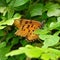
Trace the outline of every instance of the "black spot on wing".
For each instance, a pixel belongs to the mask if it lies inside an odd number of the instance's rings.
[[[25,25],[23,25],[22,28],[23,29]]]
[[[30,22],[31,25],[32,21],[32,19]]]
[[[33,27],[33,23],[32,26],[30,27]]]
[[[31,26],[29,25],[26,27],[29,28]]]
[[[24,29],[23,29],[24,31],[26,30]]]
[[[30,35],[32,34],[31,32]]]
[[[20,26],[22,24],[23,20],[20,20]]]
[[[31,30],[27,31],[30,32],[30,31]]]
[[[32,31],[34,31],[33,29]]]
[[[27,21],[24,23],[27,24],[29,22]]]

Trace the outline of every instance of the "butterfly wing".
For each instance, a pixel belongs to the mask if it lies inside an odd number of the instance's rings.
[[[25,37],[27,38],[27,40],[31,41],[35,40],[39,38],[38,35],[33,33],[35,30],[41,28],[41,24],[42,25],[40,22],[32,20],[22,19],[19,21],[14,22],[16,23],[15,26],[20,30],[17,30],[15,34],[18,36]]]
[[[41,28],[41,23],[37,21],[32,20],[32,24],[31,22],[29,29],[29,32],[26,38],[30,41],[37,40],[39,38],[37,34],[34,34],[34,31],[37,29]]]

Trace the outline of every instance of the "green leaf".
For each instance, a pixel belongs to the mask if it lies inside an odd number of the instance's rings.
[[[0,48],[0,60],[7,60],[7,57],[4,55],[10,51],[10,47],[2,47],[4,48]]]
[[[60,9],[49,9],[47,13],[47,14],[49,17],[54,16],[60,16]]]
[[[60,56],[60,51],[56,49],[49,48],[47,51],[47,52],[49,55],[51,60],[58,60],[58,59]]]
[[[13,38],[12,42],[11,43],[12,46],[18,43],[19,41],[19,39],[17,38]]]
[[[5,36],[6,34],[7,33],[3,30],[0,30],[0,36]]]
[[[10,8],[8,8],[8,19],[12,18],[14,13],[14,9]]]
[[[0,13],[4,13],[4,12],[6,8],[7,7],[0,7]]]
[[[9,40],[9,39],[13,38],[14,34],[14,32],[10,32],[12,33],[7,34],[6,40],[6,44]]]
[[[28,45],[24,47],[21,47],[17,50],[13,50],[13,51],[5,55],[7,56],[11,56],[20,54],[25,53],[28,57],[32,58],[36,58],[40,57],[41,53],[42,55],[42,50],[40,48],[31,46],[29,45]],[[38,51],[37,52],[37,53],[34,52]]]
[[[60,33],[60,31],[58,31],[53,34],[58,36]]]
[[[14,18],[10,18],[12,19],[7,20],[2,24],[4,25],[12,25],[14,21]]]
[[[60,51],[56,49],[50,48],[44,48],[36,47],[35,45],[35,47],[31,45],[27,45],[24,47],[20,47],[19,49],[11,51],[11,52],[6,54],[6,56],[12,56],[21,54],[25,53],[26,56],[30,58],[39,58],[40,56],[40,59],[48,60],[52,59],[50,60],[55,60],[53,59],[57,60],[60,56]]]
[[[5,16],[7,12],[7,7],[3,6],[5,7],[0,7],[0,13],[4,14],[2,15]]]
[[[10,57],[6,60],[16,60],[15,57]]]
[[[47,11],[47,13],[48,17],[55,16],[60,16],[60,8],[59,10],[60,6],[59,4],[55,4],[50,2],[51,3],[46,4],[45,9],[43,10]]]
[[[11,0],[9,4],[8,3],[8,7],[9,7],[13,8],[14,6],[15,0]]]
[[[59,18],[58,16],[57,21],[60,22],[60,17]]]
[[[42,15],[43,11],[42,13],[43,7],[43,5],[41,4],[37,4],[34,6],[33,7],[30,12],[31,16],[31,17],[39,15]]]
[[[25,53],[28,57],[33,58],[37,58],[41,56],[42,52],[42,50],[41,49],[37,47],[33,47],[29,45],[27,45],[25,49]],[[36,52],[38,53],[35,53]]]
[[[22,16],[18,13],[16,13],[13,18],[16,19],[20,19],[21,17]]]
[[[51,22],[49,28],[49,30],[56,29],[60,27],[60,22]]]
[[[0,26],[0,29],[3,29],[7,26]]]
[[[6,0],[7,4],[8,3],[12,0]]]
[[[44,40],[44,41],[43,45],[44,43],[43,47],[53,46],[54,45],[58,43],[60,38],[56,35],[39,35],[40,39]]]
[[[6,46],[6,42],[2,42],[1,44],[0,42],[0,48],[2,48]]]
[[[50,59],[50,55],[48,53],[46,54],[42,54],[41,59],[45,60],[49,60]]]
[[[0,26],[3,25],[4,21],[2,21],[4,20],[0,21]]]
[[[45,9],[47,10],[52,9],[56,9],[60,8],[60,5],[56,3],[57,4],[55,4],[51,2],[47,2],[49,3],[45,5]]]
[[[13,18],[10,19],[5,21],[3,24],[3,25],[7,24],[8,25],[12,25],[13,24],[15,19],[17,19],[21,18],[21,15],[17,13],[16,13]]]
[[[11,51],[11,52],[6,54],[6,56],[10,56],[22,54],[24,53],[24,48],[22,46],[20,49]]]
[[[47,30],[47,29],[42,30],[44,29],[38,29],[33,32],[36,34],[40,34],[38,35],[42,34],[46,34],[51,31]]]
[[[49,27],[52,22],[56,22],[56,17],[51,17],[47,20],[46,25],[48,27],[49,29]]]
[[[29,1],[30,0],[15,0],[14,5],[14,7],[17,7],[23,5]]]
[[[25,4],[20,6],[19,6],[15,8],[14,9],[14,10],[19,11],[25,10],[27,7],[28,9],[27,5],[29,4]]]
[[[20,42],[22,45],[23,46],[27,45],[28,44],[28,40],[27,42],[24,38],[24,40],[20,40]]]
[[[2,29],[6,27],[7,26],[1,26],[4,25],[12,25],[13,24],[15,19],[20,19],[21,17],[21,15],[17,13],[16,13],[13,18],[11,18],[5,21],[4,20],[0,21],[0,29]]]

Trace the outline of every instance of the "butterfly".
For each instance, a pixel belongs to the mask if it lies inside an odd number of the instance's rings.
[[[36,34],[34,34],[34,31],[37,29],[41,28],[42,24],[42,23],[34,20],[22,19],[18,20],[20,19],[16,19],[14,22],[14,25],[19,29],[14,33],[18,36],[24,37],[29,41],[34,41],[38,39],[40,37]]]

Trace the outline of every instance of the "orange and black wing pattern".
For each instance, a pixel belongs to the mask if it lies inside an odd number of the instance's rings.
[[[19,29],[14,33],[18,36],[25,37],[27,40],[32,41],[37,40],[39,38],[38,35],[33,33],[35,30],[41,28],[42,25],[41,22],[40,22],[33,20],[23,19],[19,19],[21,20],[16,19],[14,22],[14,25]]]

